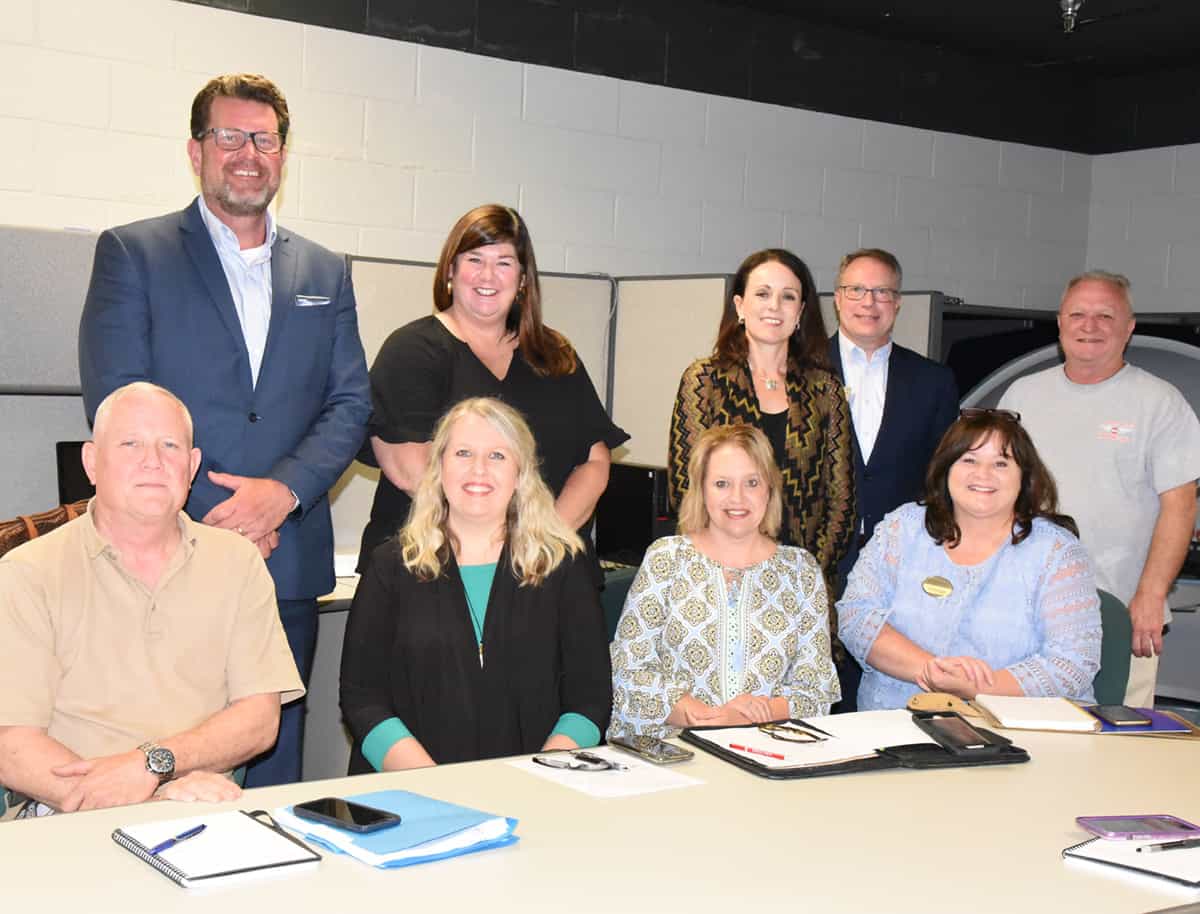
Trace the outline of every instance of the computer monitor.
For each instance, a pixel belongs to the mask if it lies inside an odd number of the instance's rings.
[[[95,493],[95,489],[88,478],[83,468],[81,454],[84,441],[59,441],[55,443],[57,470],[58,494],[60,504],[69,504],[92,497]]]

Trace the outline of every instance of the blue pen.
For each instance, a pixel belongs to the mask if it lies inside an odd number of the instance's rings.
[[[206,828],[206,824],[200,824],[158,844],[150,850],[151,856],[155,856],[179,843],[194,837],[203,832]]]

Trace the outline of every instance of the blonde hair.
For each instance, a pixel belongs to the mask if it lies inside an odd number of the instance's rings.
[[[692,450],[688,468],[688,487],[681,501],[678,516],[678,532],[685,535],[696,533],[709,526],[710,518],[704,499],[704,486],[709,462],[713,453],[723,446],[736,447],[749,456],[768,487],[768,503],[759,527],[760,532],[773,539],[777,537],[782,522],[782,475],[775,463],[771,447],[764,433],[757,428],[743,424],[712,426],[701,434]]]
[[[554,498],[539,473],[534,436],[519,412],[495,398],[478,397],[460,401],[439,420],[432,439],[429,464],[416,489],[407,522],[398,535],[404,566],[420,580],[430,581],[439,576],[457,545],[448,527],[448,508],[442,481],[442,463],[454,425],[468,415],[482,418],[504,437],[512,449],[518,468],[515,490],[507,510],[505,534],[512,570],[522,585],[539,585],[566,557],[583,551],[582,540],[556,512]]]

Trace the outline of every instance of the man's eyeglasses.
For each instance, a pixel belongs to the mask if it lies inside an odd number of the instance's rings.
[[[870,293],[876,301],[886,304],[890,304],[899,300],[901,294],[900,290],[887,287],[867,287],[859,285],[842,285],[835,288],[840,291],[850,300],[857,301],[863,300]]]
[[[828,734],[814,727],[800,723],[788,722],[769,722],[758,726],[758,730],[776,740],[797,743],[808,743],[819,742],[828,738]]]
[[[553,769],[587,771],[626,770],[627,766],[609,760],[590,752],[583,750],[576,750],[548,755],[536,755],[531,758],[533,762]]]
[[[268,155],[278,154],[282,150],[284,143],[283,137],[278,132],[268,131],[247,132],[237,128],[215,127],[203,131],[196,135],[195,140],[202,141],[206,135],[212,134],[215,145],[220,149],[227,151],[235,151],[241,149],[248,140],[252,141],[257,150]]]
[[[996,416],[1020,423],[1021,419],[1020,413],[1015,411],[1004,409],[977,407],[962,408],[959,414],[961,418],[968,419],[979,418],[989,416]]]

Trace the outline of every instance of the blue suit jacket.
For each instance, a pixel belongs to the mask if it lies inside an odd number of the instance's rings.
[[[855,562],[860,547],[886,513],[922,494],[926,467],[944,432],[958,416],[958,395],[956,383],[951,369],[894,343],[889,364],[882,422],[869,462],[864,463],[856,435],[854,440],[855,486],[857,505],[854,540],[840,567],[843,582]],[[829,342],[830,367],[844,383],[844,374],[837,334]],[[857,530],[863,530],[864,538],[860,540]]]
[[[292,489],[300,499],[300,510],[279,529],[280,543],[268,561],[279,599],[307,599],[329,591],[333,585],[333,534],[327,493],[362,445],[370,404],[367,372],[357,324],[355,299],[346,259],[280,227],[271,253],[272,305],[267,341],[257,386],[253,386],[244,338],[226,278],[196,202],[183,211],[111,229],[100,235],[79,333],[80,377],[89,422],[102,399],[115,389],[134,380],[150,380],[172,391],[187,404],[195,422],[195,442],[204,456],[185,509],[197,521],[232,493],[208,481],[207,470],[276,479]]]

